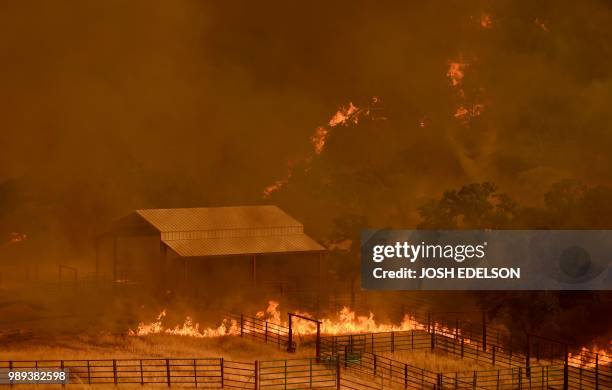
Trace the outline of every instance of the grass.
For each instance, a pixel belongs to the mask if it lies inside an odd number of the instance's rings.
[[[491,369],[491,365],[485,365],[469,358],[462,359],[458,358],[454,355],[449,355],[440,351],[433,352],[426,350],[417,350],[413,351],[406,351],[384,352],[378,354],[389,358],[398,361],[433,372],[459,372]]]

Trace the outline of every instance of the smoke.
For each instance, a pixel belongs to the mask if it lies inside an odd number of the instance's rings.
[[[577,178],[588,184],[609,183],[612,113],[608,103],[612,97],[611,60],[612,14],[608,3],[594,0],[571,4],[552,2],[395,2],[377,3],[354,1],[291,3],[276,1],[262,2],[136,1],[127,3],[114,0],[95,2],[59,1],[46,3],[22,1],[3,4],[0,14],[0,78],[0,111],[3,123],[0,140],[0,232],[24,231],[33,243],[40,238],[81,250],[89,249],[91,236],[109,221],[136,208],[242,204],[276,202],[324,236],[338,214],[366,214],[372,223],[415,224],[417,205],[449,188],[473,181],[493,181],[522,203],[538,202],[551,183],[563,178]],[[311,135],[341,106],[351,101],[360,107],[374,96],[380,97],[388,120],[349,126],[330,133],[327,146],[306,172],[294,166],[292,181],[272,199],[262,200],[262,189],[287,174],[287,161],[299,161],[311,152]],[[460,93],[447,76],[449,61],[466,61]],[[467,122],[454,117],[458,108],[483,105]]]

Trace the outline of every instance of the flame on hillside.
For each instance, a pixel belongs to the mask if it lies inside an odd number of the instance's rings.
[[[8,237],[8,240],[4,242],[5,243],[0,242],[0,247],[3,247],[11,245],[20,243],[26,240],[27,239],[27,235],[25,233],[11,232]]]
[[[346,105],[339,107],[337,111],[332,115],[325,125],[316,127],[310,139],[313,148],[311,154],[307,156],[304,160],[306,167],[309,165],[313,158],[319,155],[324,151],[333,128],[341,126],[357,125],[363,118],[367,118],[371,120],[385,120],[385,117],[374,115],[375,111],[379,110],[380,99],[374,95],[371,100],[370,106],[358,107],[351,101]],[[286,177],[278,180],[264,188],[263,193],[264,198],[267,198],[288,184],[292,176],[291,163]]]
[[[448,70],[446,74],[450,80],[452,87],[458,87],[461,83],[464,77],[464,71],[468,64],[461,61],[449,61],[449,66]]]
[[[550,31],[548,27],[544,21],[536,17],[534,21],[534,24],[538,27],[545,32],[549,32]]]
[[[492,24],[492,19],[491,15],[486,13],[482,13],[480,19],[480,24],[482,28],[487,28],[485,29],[491,28]]]

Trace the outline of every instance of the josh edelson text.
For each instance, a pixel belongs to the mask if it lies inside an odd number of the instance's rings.
[[[372,250],[372,261],[376,263],[385,262],[385,266],[374,267],[372,271],[374,279],[521,279],[521,267],[487,267],[481,265],[486,265],[487,247],[487,241],[474,244],[444,244],[412,243],[405,241],[386,245],[373,245]],[[389,260],[394,261],[391,265]]]

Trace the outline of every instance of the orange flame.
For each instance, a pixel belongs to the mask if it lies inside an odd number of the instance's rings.
[[[128,330],[128,336],[144,336],[156,334],[167,334],[202,338],[215,337],[240,334],[240,328],[238,324],[235,320],[230,320],[224,319],[219,327],[213,328],[200,328],[198,323],[193,324],[192,319],[188,316],[181,326],[177,325],[172,328],[165,328],[162,323],[166,315],[165,309],[157,316],[156,320],[148,324],[140,322],[136,330]]]
[[[534,21],[534,24],[542,30],[546,32],[548,32],[550,31],[545,22],[540,19],[536,17]]]
[[[334,318],[321,318],[321,333],[329,335],[380,332],[420,330],[427,330],[427,325],[419,322],[410,315],[405,315],[401,323],[397,324],[376,322],[375,315],[371,312],[366,316],[360,316],[347,307],[343,307]],[[165,334],[203,338],[216,337],[240,334],[240,325],[234,320],[224,319],[219,327],[213,328],[200,328],[198,323],[194,324],[191,318],[187,317],[182,325],[177,325],[173,327],[165,327],[162,322],[166,316],[166,310],[163,310],[152,323],[140,323],[136,329],[127,331],[129,336],[144,336],[158,334]],[[287,327],[287,321],[283,321],[278,302],[271,300],[265,310],[256,313],[256,317],[261,320]],[[294,318],[292,322],[292,329],[295,335],[311,335],[316,333],[316,326],[313,322],[298,318]],[[453,338],[463,338],[461,330],[451,329],[434,322],[432,326],[436,333]],[[302,312],[295,313],[306,317],[313,318],[309,313]],[[464,338],[464,343],[470,343],[469,339]]]
[[[605,365],[610,364],[611,354],[611,348],[606,349],[596,346],[590,347],[592,348],[582,347],[578,353],[573,354],[569,352],[568,360],[569,364],[574,366],[590,368],[595,368],[597,364],[601,365]]]
[[[460,85],[464,77],[464,71],[468,64],[463,62],[455,61],[449,61],[449,68],[446,74],[450,80],[452,86],[457,87]]]
[[[480,19],[480,24],[482,28],[487,28],[485,29],[491,28],[492,24],[492,19],[491,15],[484,13],[482,13]]]
[[[484,104],[480,103],[474,103],[470,108],[463,106],[465,105],[460,105],[455,112],[454,117],[459,119],[468,120],[477,117],[481,115],[484,109]]]
[[[347,126],[351,124],[357,125],[362,118],[366,117],[372,120],[385,120],[386,118],[381,116],[376,117],[371,114],[375,108],[380,102],[380,98],[374,96],[371,100],[372,104],[371,107],[360,108],[349,102],[347,106],[341,106],[332,117],[328,120],[327,124],[316,128],[310,139],[313,149],[314,156],[320,155],[324,150],[332,128],[339,126]],[[288,183],[292,175],[291,168],[285,178],[278,180],[266,187],[263,191],[264,198],[268,198],[275,192],[279,190]],[[312,158],[312,154],[304,159],[307,166]]]

